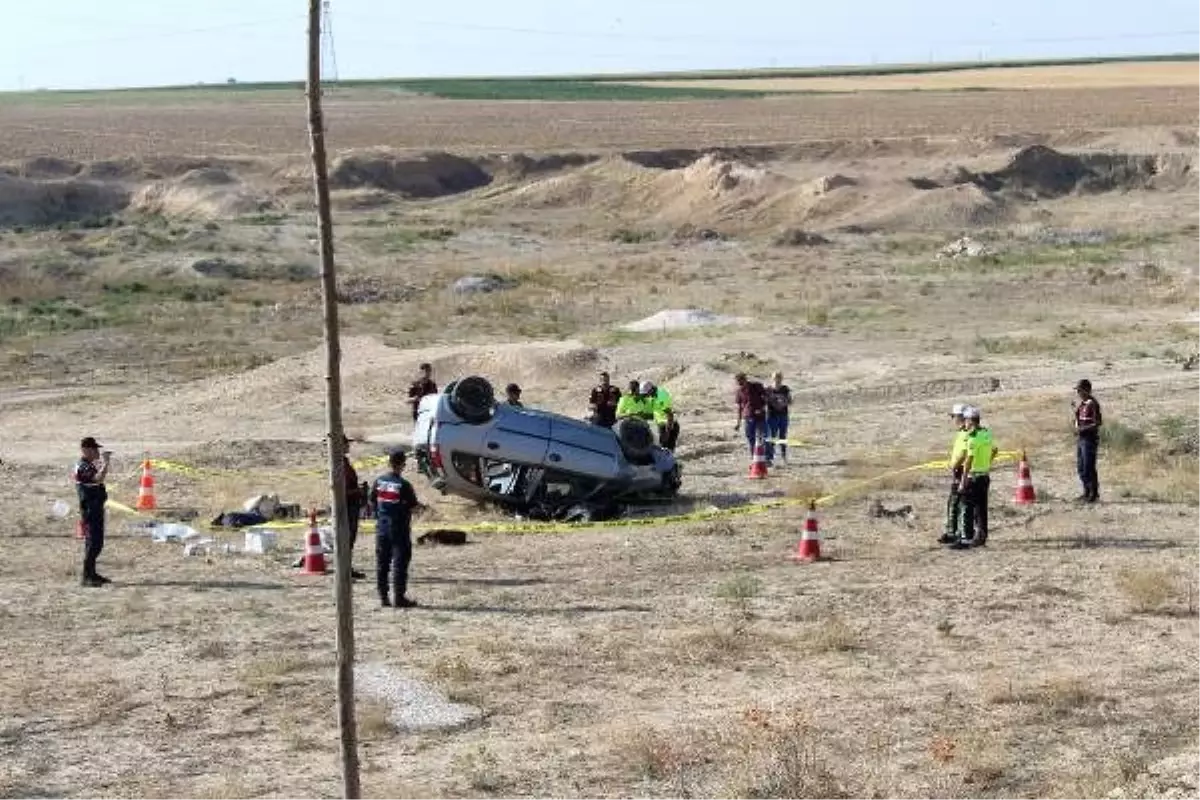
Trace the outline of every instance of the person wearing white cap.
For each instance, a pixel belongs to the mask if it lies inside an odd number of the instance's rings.
[[[991,431],[980,424],[980,412],[978,408],[968,406],[963,413],[967,436],[966,455],[959,484],[959,492],[962,498],[961,522],[959,526],[959,540],[952,546],[959,548],[985,545],[988,535],[988,498],[990,487],[990,466],[998,451],[994,443]]]
[[[959,540],[958,526],[961,513],[961,497],[959,490],[962,474],[962,465],[966,457],[967,437],[963,415],[967,406],[961,403],[957,403],[952,406],[950,416],[955,432],[950,451],[949,466],[951,481],[947,501],[944,531],[938,542],[945,544],[951,544]]]

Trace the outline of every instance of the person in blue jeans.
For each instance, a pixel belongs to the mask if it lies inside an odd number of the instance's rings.
[[[766,424],[768,432],[768,439],[766,451],[768,462],[773,463],[776,442],[772,440],[780,440],[778,444],[782,461],[787,462],[787,446],[786,441],[788,434],[791,397],[790,389],[783,381],[783,374],[777,370],[772,376],[772,383],[766,390],[767,409],[766,414]]]
[[[744,420],[744,431],[749,447],[751,457],[753,457],[755,445],[759,438],[767,438],[766,415],[766,390],[761,382],[748,380],[746,373],[737,373],[735,380],[737,387],[735,398],[738,414],[735,430],[741,429]]]

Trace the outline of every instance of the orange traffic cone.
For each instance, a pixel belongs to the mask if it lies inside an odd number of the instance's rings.
[[[151,461],[147,453],[142,465],[142,472],[136,509],[140,511],[155,510],[157,506],[154,491],[154,481],[151,471]]]
[[[795,560],[802,561],[816,561],[820,559],[820,538],[816,513],[815,501],[810,503],[801,538],[797,546],[794,556]]]
[[[300,574],[313,575],[326,575],[326,565],[323,546],[316,519],[316,509],[311,509],[309,519],[309,530],[307,536],[303,567]]]
[[[1030,467],[1026,458],[1026,454],[1022,452],[1018,467],[1016,488],[1013,500],[1014,504],[1034,504],[1036,500],[1035,492],[1032,481]]]
[[[768,477],[768,472],[764,438],[760,436],[756,441],[749,469],[748,479],[764,479]]]

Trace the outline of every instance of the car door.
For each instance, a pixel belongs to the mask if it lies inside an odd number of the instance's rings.
[[[549,448],[546,457],[546,465],[555,470],[589,476],[601,480],[611,480],[618,477],[620,468],[619,445],[611,430],[566,418],[554,418],[551,424]]]
[[[551,422],[545,415],[503,404],[497,406],[494,417],[485,428],[481,454],[490,459],[534,466],[542,466],[545,462],[551,429]]]

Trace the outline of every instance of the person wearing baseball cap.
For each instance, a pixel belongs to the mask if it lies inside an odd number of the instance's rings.
[[[96,572],[96,562],[104,546],[105,508],[107,497],[105,482],[109,470],[111,452],[101,452],[101,446],[94,437],[88,436],[80,441],[81,458],[72,466],[71,476],[76,488],[79,502],[80,519],[84,538],[84,558],[81,585],[87,587],[100,587],[112,581]]]
[[[959,540],[958,526],[961,513],[961,497],[959,490],[962,474],[962,465],[966,458],[967,436],[963,414],[966,408],[965,404],[957,403],[951,407],[950,417],[954,430],[949,459],[949,469],[951,480],[948,493],[944,528],[943,533],[939,540],[940,544],[951,544]]]
[[[962,497],[961,522],[958,529],[959,537],[953,546],[960,549],[975,546],[984,546],[988,537],[988,503],[990,487],[990,466],[998,451],[994,443],[991,431],[980,424],[981,413],[978,408],[969,406],[962,411],[967,437],[966,453],[959,484],[959,491]]]

